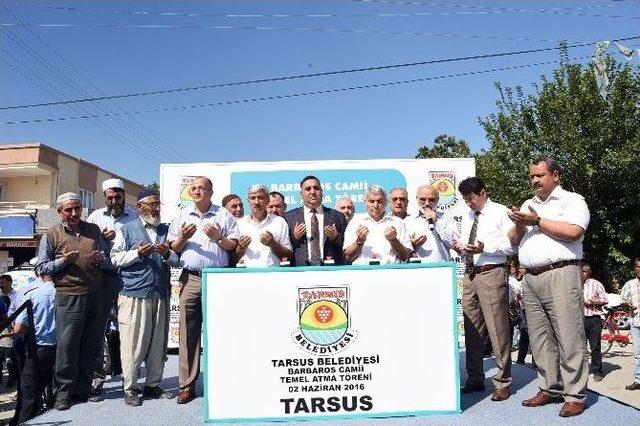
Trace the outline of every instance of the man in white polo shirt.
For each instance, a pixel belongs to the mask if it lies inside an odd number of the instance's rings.
[[[386,193],[383,188],[377,185],[371,185],[367,191],[365,201],[367,213],[353,218],[346,227],[344,242],[344,252],[346,259],[355,265],[367,265],[372,261],[377,261],[381,264],[389,264],[405,262],[409,258],[411,243],[403,220],[397,217],[385,214],[387,202]]]
[[[560,185],[560,166],[554,158],[544,156],[534,160],[530,167],[531,184],[535,194],[533,198],[524,202],[520,210],[513,208],[510,216],[516,226],[509,232],[509,238],[514,245],[519,243],[519,260],[525,271],[523,282],[523,298],[533,357],[537,364],[540,391],[533,397],[522,402],[523,406],[534,407],[565,401],[559,415],[565,417],[579,415],[584,411],[588,373],[588,362],[584,322],[584,305],[580,263],[583,257],[582,241],[590,220],[590,213],[582,195],[564,190]]]
[[[249,267],[268,267],[279,266],[281,258],[292,259],[292,248],[289,237],[289,228],[284,218],[268,212],[269,194],[267,187],[263,185],[254,185],[249,188],[247,200],[250,206],[251,211],[249,215],[237,220],[240,236],[233,257],[237,264]]]

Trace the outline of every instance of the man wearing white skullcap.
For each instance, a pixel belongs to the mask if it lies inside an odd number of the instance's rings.
[[[137,211],[125,205],[125,187],[123,181],[119,178],[106,179],[102,184],[105,205],[106,207],[96,210],[89,215],[87,222],[96,224],[100,229],[104,237],[109,243],[110,248],[113,247],[113,241],[117,231],[121,229],[123,225],[139,217]],[[106,328],[110,313],[115,307],[118,293],[122,286],[118,271],[115,269],[105,274],[104,285],[104,303],[102,323],[102,330]],[[95,402],[102,400],[102,388],[106,378],[103,368],[103,354],[101,350],[96,361],[96,369],[94,374],[90,399]],[[110,352],[112,356],[112,377],[121,373],[119,348],[110,346]]]
[[[103,270],[112,268],[108,256],[109,246],[97,225],[81,220],[82,205],[76,193],[63,193],[57,199],[57,208],[61,223],[48,229],[41,239],[36,270],[39,276],[51,276],[56,289],[55,302],[55,318],[57,333],[55,380],[57,384],[55,408],[59,410],[65,410],[69,408],[72,399],[86,401],[89,395],[95,362],[98,352],[101,348],[103,297]]]

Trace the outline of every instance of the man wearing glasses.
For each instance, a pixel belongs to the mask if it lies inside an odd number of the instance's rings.
[[[443,243],[439,233],[443,227],[444,220],[440,221],[442,214],[435,211],[439,198],[437,189],[431,185],[424,185],[417,189],[416,196],[419,212],[417,216],[408,216],[405,220],[407,231],[410,237],[413,251],[412,258],[420,258],[421,262],[429,262],[450,261],[450,256],[448,250]]]
[[[87,217],[87,222],[95,224],[99,227],[105,240],[112,246],[117,231],[121,229],[123,225],[137,218],[138,214],[135,210],[125,205],[125,191],[124,182],[120,179],[115,178],[105,180],[102,185],[105,207],[94,211]],[[121,281],[116,269],[105,272],[104,283],[104,303],[101,319],[101,330],[105,330],[111,310],[116,306],[117,294],[121,287]],[[102,401],[102,388],[107,376],[103,369],[103,351],[100,349],[96,363],[91,392],[89,399],[95,402]],[[116,348],[110,348],[111,353],[117,355],[113,361],[118,366],[120,357]],[[119,368],[115,368],[111,376],[119,374]]]

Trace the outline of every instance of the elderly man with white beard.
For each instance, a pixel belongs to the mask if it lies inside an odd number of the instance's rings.
[[[159,386],[162,379],[167,348],[167,333],[169,318],[169,283],[170,273],[169,266],[178,266],[178,256],[171,250],[167,241],[168,225],[160,223],[160,196],[145,188],[139,193],[137,206],[139,214],[139,219],[126,224],[117,232],[111,252],[112,263],[119,268],[123,286],[118,299],[118,319],[121,342],[121,355],[123,374],[124,401],[127,405],[134,406],[142,405],[137,382],[141,365],[144,360],[146,368],[146,382],[141,395],[145,398],[169,398],[173,396]]]

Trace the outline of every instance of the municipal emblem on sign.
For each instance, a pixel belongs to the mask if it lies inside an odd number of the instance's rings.
[[[178,207],[183,208],[192,208],[194,205],[190,192],[191,181],[197,176],[180,176],[179,198],[179,202]]]
[[[355,338],[355,332],[349,328],[349,291],[348,287],[316,287],[312,288],[298,288],[298,308],[299,328],[293,334],[294,341],[305,350],[316,355],[327,355],[341,351]]]
[[[451,171],[433,171],[429,173],[429,179],[431,183],[437,190],[439,195],[439,199],[437,207],[437,210],[441,211],[448,210],[456,204],[458,200],[456,196],[456,184],[455,173]]]

